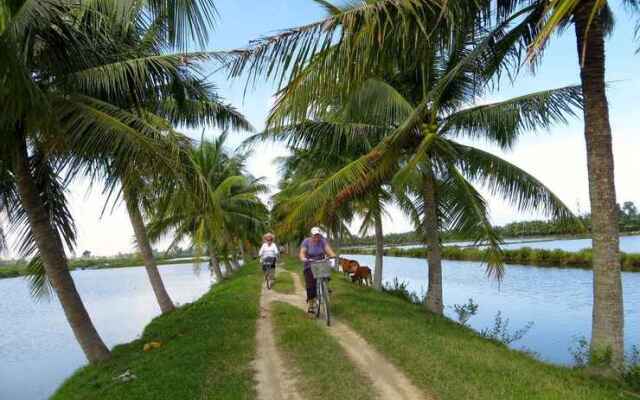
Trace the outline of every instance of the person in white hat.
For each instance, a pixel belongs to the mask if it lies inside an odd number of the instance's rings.
[[[266,269],[265,264],[273,265],[272,268],[275,268],[276,261],[279,256],[279,249],[277,245],[274,241],[274,235],[271,233],[266,233],[263,237],[263,243],[258,253],[262,264],[263,264],[263,271]],[[265,263],[265,260],[269,260],[269,262]]]
[[[307,302],[309,307],[308,312],[312,313],[315,311],[316,303],[316,282],[312,274],[309,261],[314,260],[320,260],[329,257],[336,257],[335,253],[330,246],[328,240],[325,239],[321,230],[318,226],[311,229],[311,237],[304,239],[301,245],[299,255],[300,260],[304,263],[304,273],[307,298]]]

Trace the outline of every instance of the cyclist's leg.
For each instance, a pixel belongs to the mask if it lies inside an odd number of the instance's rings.
[[[309,269],[305,269],[304,272],[305,284],[306,288],[307,302],[309,306],[308,312],[312,313],[314,310],[313,306],[314,306],[316,299],[316,280],[314,279],[312,271]]]

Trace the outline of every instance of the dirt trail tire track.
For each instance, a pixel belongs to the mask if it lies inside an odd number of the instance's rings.
[[[349,358],[371,381],[377,393],[381,399],[404,400],[435,400],[434,396],[426,395],[420,390],[399,370],[381,354],[370,346],[364,339],[344,324],[333,319],[332,326],[326,331],[336,338]],[[295,295],[279,295],[274,297],[278,300],[287,302],[305,310],[304,289],[298,274],[292,273],[294,281]]]
[[[260,317],[257,324],[257,352],[254,364],[256,371],[257,389],[258,399],[263,400],[303,400],[296,388],[295,380],[288,372],[292,370],[286,367],[277,349],[273,332],[273,325],[271,317],[271,301],[276,300],[288,301],[279,297],[283,296],[276,293],[272,290],[267,290],[263,283],[260,305]]]

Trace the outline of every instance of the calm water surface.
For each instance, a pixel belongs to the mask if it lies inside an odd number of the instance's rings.
[[[0,279],[0,364],[0,400],[22,400],[45,399],[76,369],[85,364],[86,360],[69,327],[57,299],[36,301],[31,298],[28,283],[22,278]],[[143,267],[130,268],[74,271],[72,275],[88,310],[100,334],[109,347],[138,338],[145,326],[160,312]],[[168,291],[174,302],[182,304],[193,301],[206,292],[212,283],[208,269],[203,267],[197,274],[191,264],[160,266],[160,271]]]
[[[480,306],[478,313],[468,323],[477,330],[493,326],[494,317],[498,311],[502,311],[502,316],[510,319],[511,330],[522,328],[531,320],[535,324],[523,339],[513,344],[514,348],[526,348],[538,353],[544,360],[564,364],[573,362],[569,349],[578,337],[590,337],[592,304],[592,272],[588,270],[552,268],[512,265],[507,266],[505,279],[500,286],[485,277],[485,268],[478,262],[452,261],[443,261],[443,276],[445,315],[455,319],[452,305],[466,303],[470,297]],[[395,278],[408,283],[410,289],[419,294],[426,293],[427,281],[426,261],[421,259],[396,257],[384,257],[383,279],[388,282]],[[625,341],[627,348],[640,343],[640,273],[623,272],[623,282],[625,314]],[[358,260],[361,264],[373,267],[375,257],[364,255],[344,256]]]

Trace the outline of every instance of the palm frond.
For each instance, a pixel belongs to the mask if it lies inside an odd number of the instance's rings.
[[[542,91],[529,94],[504,101],[467,108],[452,114],[445,118],[441,131],[443,135],[456,137],[463,136],[475,139],[485,139],[500,146],[505,149],[511,148],[523,133],[541,129],[548,129],[555,123],[567,123],[567,117],[576,115],[576,110],[582,109],[582,91],[580,86],[568,86],[561,88]]]

